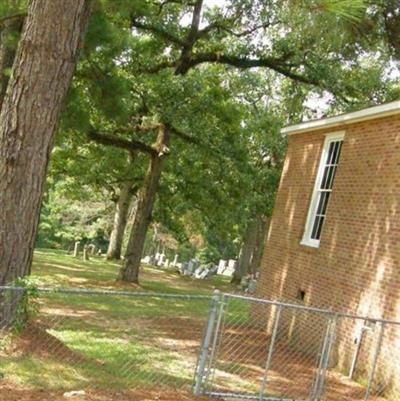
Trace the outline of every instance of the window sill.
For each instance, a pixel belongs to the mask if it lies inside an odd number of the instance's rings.
[[[302,241],[301,239],[300,245],[301,245],[318,249],[320,245],[320,243],[319,241],[303,239]]]

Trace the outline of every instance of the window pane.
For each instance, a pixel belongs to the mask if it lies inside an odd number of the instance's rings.
[[[317,210],[317,215],[325,215],[330,194],[330,192],[322,192],[320,195]]]
[[[316,216],[311,236],[311,239],[318,240],[319,240],[321,236],[322,228],[325,216]]]
[[[329,167],[327,165],[324,169],[324,172],[320,187],[320,189],[325,189],[328,187],[326,187],[328,180],[329,171]]]
[[[331,142],[329,145],[328,155],[326,164],[331,164],[334,151],[335,143],[336,142]]]
[[[340,157],[340,156],[342,145],[342,143],[344,142],[340,141],[338,146],[338,150],[336,159],[335,163],[338,164]]]
[[[330,172],[329,179],[327,183],[327,189],[332,189],[337,167],[335,166],[330,167],[331,171]]]
[[[319,219],[319,223],[317,228],[316,237],[315,239],[320,239],[321,235],[322,228],[325,217],[323,216],[322,215]]]
[[[324,175],[321,184],[321,189],[331,189],[331,184],[333,181],[333,176],[335,171],[335,167],[333,166],[326,166],[324,170]]]
[[[316,234],[318,230],[318,227],[320,220],[321,217],[320,216],[316,216],[314,222],[313,228],[312,230],[311,239],[320,239],[318,238],[317,238]]]
[[[322,176],[320,185],[317,191],[317,200],[313,214],[311,235],[310,238],[316,240],[320,239],[326,214],[331,191],[333,186],[336,171],[340,156],[342,144],[342,141],[333,141],[329,143],[327,154],[322,171]]]
[[[338,156],[339,146],[340,142],[333,142],[334,146],[332,158],[330,162],[332,164],[336,164],[338,159],[337,156]]]

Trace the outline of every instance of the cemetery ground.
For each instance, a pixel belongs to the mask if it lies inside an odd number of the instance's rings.
[[[71,295],[52,293],[37,298],[33,302],[41,312],[33,311],[30,323],[19,332],[2,341],[0,371],[3,377],[0,381],[0,401],[14,401],[18,400],[41,401],[65,400],[64,392],[85,390],[85,396],[72,399],[82,401],[175,400],[179,401],[192,400],[191,388],[198,350],[209,308],[209,298],[192,299],[136,298],[102,295]],[[119,264],[97,257],[84,262],[63,252],[51,250],[36,250],[31,277],[36,285],[42,287],[151,292],[169,294],[209,296],[215,288],[227,292],[233,289],[227,277],[214,276],[208,280],[197,280],[177,273],[147,266],[143,267],[140,286],[115,281]]]
[[[75,293],[54,292],[42,293],[32,301],[29,323],[18,327],[0,338],[0,401],[125,401],[179,401],[206,400],[192,395],[193,377],[210,305],[210,296],[215,289],[227,293],[235,291],[226,276],[213,276],[207,280],[197,280],[187,276],[180,276],[176,271],[143,266],[140,286],[115,281],[119,264],[97,257],[85,262],[62,252],[38,249],[35,254],[32,276],[37,285],[52,288],[74,288]],[[215,383],[219,388],[228,391],[253,393],[258,391],[265,364],[267,346],[269,339],[264,329],[254,329],[254,312],[249,303],[238,300],[229,304],[226,315],[225,340],[221,347]],[[302,399],[306,399],[315,370],[315,358],[309,359],[279,343],[276,349],[270,380],[270,389],[275,396],[296,392]],[[348,401],[361,401],[366,387],[345,379],[333,371],[329,377],[329,391],[326,401],[342,399]],[[116,295],[114,291],[129,292],[129,296]],[[66,398],[65,394],[76,391],[74,398]],[[384,401],[379,396],[370,401]]]

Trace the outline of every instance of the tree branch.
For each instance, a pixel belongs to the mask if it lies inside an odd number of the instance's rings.
[[[205,36],[214,30],[221,30],[226,32],[233,36],[237,37],[238,38],[249,35],[255,32],[260,29],[265,29],[271,26],[271,23],[269,22],[262,24],[256,26],[250,29],[239,32],[235,32],[234,30],[230,29],[226,26],[224,24],[222,21],[216,21],[212,23],[211,23],[207,26],[201,30],[199,30],[197,34],[197,38],[199,39]],[[228,21],[224,21],[225,23]]]
[[[161,62],[154,66],[149,68],[139,68],[137,72],[151,74],[156,74],[161,71],[168,68],[175,68],[178,62],[175,60],[171,61],[165,61]]]
[[[166,122],[165,126],[169,129],[170,133],[186,142],[190,144],[193,144],[209,152],[213,155],[219,159],[223,160],[227,156],[217,148],[197,138],[187,134],[181,131],[170,124]]]
[[[142,30],[147,31],[159,36],[160,37],[169,42],[171,42],[180,46],[185,46],[186,42],[178,37],[158,26],[146,24],[136,20],[133,17],[131,20],[131,26]]]
[[[22,23],[23,19],[27,16],[27,13],[25,12],[21,13],[18,13],[10,15],[0,18],[0,28],[4,27],[8,21],[13,20],[17,21]]]
[[[204,63],[212,63],[229,65],[240,69],[261,68],[268,68],[298,82],[317,86],[321,85],[321,81],[303,75],[292,70],[292,68],[299,65],[292,63],[285,63],[282,59],[272,58],[253,59],[242,57],[232,56],[215,53],[204,53],[193,56],[184,66],[180,60],[162,62],[153,67],[141,70],[142,73],[155,74],[166,68],[175,68],[175,75],[185,75],[191,68]]]
[[[156,7],[157,5],[159,9],[158,15],[160,15],[162,13],[163,9],[166,5],[173,4],[177,4],[181,5],[184,3],[180,0],[166,0],[160,3],[158,2],[157,1],[153,3]],[[189,2],[187,5],[192,6],[195,4]]]
[[[148,154],[152,156],[158,156],[158,151],[152,147],[140,141],[134,140],[135,139],[128,140],[112,135],[99,133],[93,129],[88,132],[87,136],[89,139],[103,145],[115,147],[130,151],[140,151]]]
[[[247,69],[259,67],[269,68],[293,80],[307,84],[316,85],[320,85],[319,81],[290,70],[293,65],[286,64],[282,59],[273,58],[269,57],[257,59],[227,55],[216,53],[204,53],[193,56],[187,66],[187,70],[178,72],[184,74],[189,69],[197,65],[205,63],[214,63],[230,65],[240,69]]]
[[[194,7],[191,26],[181,52],[181,55],[176,65],[175,75],[184,75],[190,69],[187,67],[191,60],[193,47],[197,39],[197,35],[199,31],[199,29],[201,18],[201,13],[203,5],[203,0],[196,0]]]
[[[204,147],[208,149],[209,149],[209,147],[197,138],[182,132],[174,127],[170,124],[165,124],[166,126],[172,134],[182,139],[186,142]]]
[[[186,42],[187,46],[191,48],[196,40],[197,35],[199,31],[200,22],[201,18],[201,13],[203,5],[203,0],[197,0],[194,6],[194,10],[193,13],[191,26],[187,37]]]

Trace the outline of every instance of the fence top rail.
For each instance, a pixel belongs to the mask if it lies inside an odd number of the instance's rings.
[[[208,295],[194,294],[161,293],[156,292],[132,291],[99,290],[93,289],[67,288],[56,288],[38,287],[34,289],[41,293],[67,294],[84,295],[106,295],[113,296],[136,297],[149,297],[168,298],[189,300],[196,299],[211,300],[212,294]],[[23,292],[28,289],[24,287],[12,286],[0,286],[0,291],[5,290],[9,290],[19,292]]]
[[[188,300],[200,299],[205,300],[211,300],[217,293],[206,295],[194,294],[160,293],[155,292],[103,290],[99,289],[67,288],[59,288],[37,287],[36,290],[40,293],[80,295],[100,295],[119,296],[136,298],[145,297],[152,297]],[[288,308],[302,310],[315,313],[333,316],[340,318],[348,318],[373,322],[400,326],[400,321],[389,320],[385,319],[351,314],[347,313],[307,306],[294,304],[242,295],[229,293],[224,293],[220,295],[227,298],[241,299],[247,301],[271,305],[280,306],[284,308]],[[28,289],[23,287],[7,285],[9,286],[0,286],[0,291],[5,290],[9,290],[19,292],[23,292]]]
[[[263,299],[235,294],[228,293],[224,293],[223,296],[225,297],[246,300],[252,302],[263,303],[263,304],[279,306],[286,308],[297,309],[315,313],[328,315],[333,316],[340,318],[349,318],[359,320],[363,320],[373,322],[400,326],[400,321],[389,320],[385,319],[351,314],[343,312],[337,312],[333,310],[324,309],[313,307],[282,302],[278,301]]]

